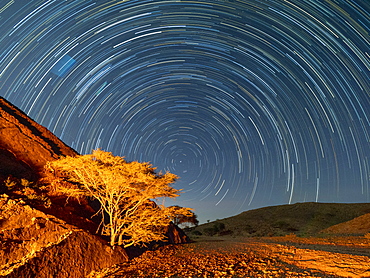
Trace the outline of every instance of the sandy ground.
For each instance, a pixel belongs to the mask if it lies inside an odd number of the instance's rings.
[[[290,236],[286,237],[258,238],[227,238],[223,237],[199,238],[193,243],[175,246],[167,246],[154,251],[149,251],[127,263],[106,270],[90,277],[216,277],[342,277],[370,277],[370,240],[363,237],[301,238]]]
[[[362,237],[344,237],[322,238],[309,238],[287,237],[275,238],[260,239],[260,241],[246,243],[250,248],[256,252],[264,256],[271,256],[279,260],[298,267],[302,269],[312,269],[327,274],[332,274],[338,277],[370,277],[370,240]]]

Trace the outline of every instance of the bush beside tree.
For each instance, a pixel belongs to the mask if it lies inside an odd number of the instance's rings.
[[[208,227],[203,230],[203,233],[208,236],[214,236],[214,235],[222,233],[225,229],[225,224],[222,222],[215,222],[212,227]]]

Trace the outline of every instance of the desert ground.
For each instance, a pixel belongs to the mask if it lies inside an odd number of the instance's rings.
[[[93,277],[216,277],[331,277],[370,277],[370,239],[362,236],[356,237],[339,237],[303,238],[290,235],[282,237],[245,238],[241,237],[199,237],[194,242],[187,244],[165,246],[152,251],[148,251],[127,263],[116,266],[90,276]]]

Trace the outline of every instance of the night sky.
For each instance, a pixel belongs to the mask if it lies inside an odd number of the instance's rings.
[[[91,153],[93,149],[100,148],[124,157],[129,161],[151,162],[158,170],[171,172],[181,177],[173,186],[183,189],[183,194],[174,201],[165,202],[194,208],[201,222],[223,218],[248,210],[265,206],[303,202],[370,202],[370,53],[369,48],[370,0],[204,0],[186,1],[129,0],[125,1],[53,0],[0,0],[0,95],[19,107],[33,119],[46,127],[81,154]]]

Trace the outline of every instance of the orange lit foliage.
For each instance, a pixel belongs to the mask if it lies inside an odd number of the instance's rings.
[[[178,213],[180,214],[173,215],[175,216],[172,218],[172,222],[176,225],[186,224],[190,224],[194,226],[198,226],[199,222],[197,218],[197,215],[192,212],[189,212],[185,214]],[[172,207],[175,210],[180,208],[180,207],[176,205]]]
[[[58,190],[68,196],[77,198],[88,196],[99,201],[101,206],[99,212],[102,216],[103,234],[110,236],[110,242],[112,246],[116,244],[126,247],[133,245],[144,245],[152,241],[165,240],[165,231],[174,215],[182,214],[191,215],[190,209],[179,207],[165,207],[151,201],[166,197],[174,198],[178,196],[180,191],[170,186],[178,177],[172,173],[156,174],[155,169],[149,163],[127,162],[123,158],[98,149],[91,154],[72,157],[65,157],[50,163],[51,168],[62,172],[70,182],[79,184],[74,188],[67,188],[60,183]],[[104,222],[104,214],[108,215],[109,223]]]

